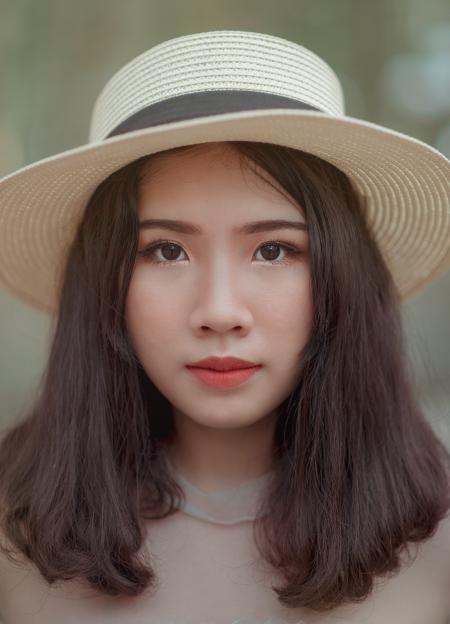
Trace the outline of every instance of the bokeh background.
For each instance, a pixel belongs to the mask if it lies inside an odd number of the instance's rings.
[[[97,95],[110,76],[124,64],[148,48],[172,37],[208,30],[230,29],[263,32],[283,37],[304,45],[320,55],[333,67],[343,84],[348,115],[384,125],[429,143],[450,158],[450,0],[224,0],[36,0],[0,0],[0,177],[37,160],[87,143],[90,114]],[[402,310],[410,360],[418,395],[434,429],[450,449],[450,272],[402,306]],[[21,303],[0,288],[0,426],[22,417],[33,398],[46,362],[52,328],[49,318]]]

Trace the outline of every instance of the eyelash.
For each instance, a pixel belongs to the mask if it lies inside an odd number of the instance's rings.
[[[143,249],[137,252],[137,254],[147,259],[151,264],[172,265],[182,261],[179,260],[156,260],[150,257],[152,253],[165,244],[173,245],[182,249],[182,247],[176,243],[166,239],[156,241],[147,246]],[[258,247],[258,250],[263,247],[271,245],[275,245],[284,248],[286,251],[287,259],[279,261],[276,260],[272,261],[266,261],[266,263],[273,265],[288,264],[297,256],[301,255],[302,251],[294,245],[289,245],[280,241],[267,241]]]

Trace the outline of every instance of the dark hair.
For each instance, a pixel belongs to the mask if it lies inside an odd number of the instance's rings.
[[[362,601],[372,592],[375,577],[400,570],[400,554],[412,542],[420,542],[432,536],[450,508],[449,452],[434,433],[415,398],[399,313],[400,298],[390,273],[364,219],[364,202],[344,172],[317,156],[270,143],[228,142],[250,167],[257,165],[270,174],[303,208],[309,231],[314,318],[311,334],[303,352],[302,368],[294,390],[280,407],[275,436],[274,481],[261,505],[262,515],[253,523],[255,539],[263,557],[283,575],[284,584],[273,588],[283,605],[325,611],[345,603]],[[34,563],[49,584],[79,577],[107,595],[136,595],[159,582],[150,562],[142,556],[146,518],[163,518],[175,512],[183,491],[170,476],[161,446],[174,435],[170,405],[145,374],[128,340],[124,319],[124,304],[136,257],[138,236],[137,191],[143,168],[154,156],[142,157],[113,173],[98,186],[88,202],[63,271],[58,314],[48,362],[37,397],[27,417],[9,427],[0,449],[1,525],[9,543]],[[175,153],[205,147],[202,143],[164,152]],[[11,557],[13,548],[3,548]]]

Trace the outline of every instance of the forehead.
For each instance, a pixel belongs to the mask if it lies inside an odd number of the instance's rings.
[[[181,217],[187,214],[193,218],[210,217],[219,212],[230,219],[242,218],[293,218],[303,214],[300,206],[275,178],[262,168],[226,143],[200,144],[186,151],[162,153],[154,155],[146,165],[142,173],[138,193],[138,205],[140,216],[147,217],[164,212],[165,217],[172,212],[172,217]]]

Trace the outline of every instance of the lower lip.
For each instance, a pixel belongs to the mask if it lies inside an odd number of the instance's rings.
[[[187,368],[204,383],[209,386],[229,388],[234,387],[239,385],[251,377],[261,366],[257,366],[252,368],[229,370],[231,371],[217,371],[212,369],[208,369],[192,367]]]

